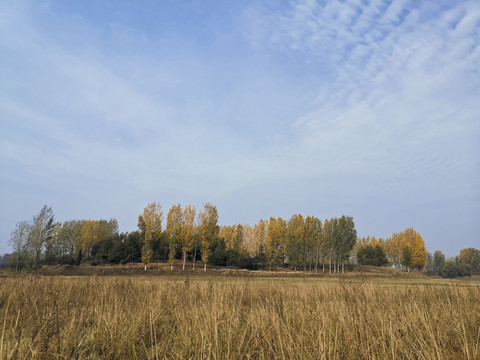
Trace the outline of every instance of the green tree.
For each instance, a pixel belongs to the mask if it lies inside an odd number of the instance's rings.
[[[463,264],[464,266],[468,266],[471,270],[472,275],[473,274],[480,274],[480,250],[478,250],[474,248],[465,248],[461,250],[459,254],[456,258],[457,263],[459,264]]]
[[[404,267],[408,270],[410,270],[413,266],[412,253],[411,246],[407,245],[402,248],[401,258],[401,262]]]
[[[429,252],[427,252],[427,258],[426,265],[425,269],[427,274],[433,275],[434,274],[433,267],[433,255]]]
[[[313,263],[315,270],[317,270],[320,254],[322,247],[322,225],[321,220],[315,217],[311,216],[307,216],[305,219],[304,247],[303,251],[305,255],[305,267],[308,263],[311,271],[312,267]]]
[[[471,275],[470,267],[464,263],[458,263],[451,261],[446,261],[440,275],[444,278],[449,278],[462,277]]]
[[[357,259],[359,264],[363,265],[380,266],[384,266],[388,264],[388,260],[386,256],[385,252],[382,246],[378,245],[368,245],[363,246],[358,250],[357,255]]]
[[[61,245],[58,240],[58,234],[61,228],[61,223],[57,222],[53,224],[52,234],[45,243],[44,252],[44,262],[47,264],[58,264],[60,259],[62,255],[62,250]]]
[[[332,258],[334,258],[335,254],[334,230],[335,223],[335,219],[329,219],[331,220],[326,219],[323,224],[322,232],[323,236],[323,261],[322,259],[323,267],[323,272],[325,272],[325,264],[328,260],[329,274],[332,270],[331,264],[332,266]]]
[[[440,250],[436,250],[433,255],[432,264],[432,272],[436,275],[440,275],[442,272],[445,265],[445,255]]]
[[[342,263],[342,272],[344,272],[344,268],[345,262],[350,256],[350,254],[356,243],[357,237],[357,233],[354,222],[353,217],[342,216],[337,223],[337,227],[338,231],[336,233],[339,238],[337,242],[337,251],[338,261]]]

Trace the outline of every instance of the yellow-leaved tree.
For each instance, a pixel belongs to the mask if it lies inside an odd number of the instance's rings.
[[[391,242],[400,250],[400,262],[403,267],[409,271],[414,270],[420,270],[426,266],[427,258],[427,252],[424,241],[420,234],[412,228],[408,228],[402,232],[393,234]]]
[[[401,265],[401,253],[402,248],[401,237],[399,233],[394,233],[391,238],[386,239],[384,243],[385,245],[385,252],[388,260],[390,264],[396,266],[394,267],[399,268]]]
[[[99,241],[99,233],[98,235],[99,222],[94,220],[86,220],[81,229],[81,234],[77,241],[76,247],[82,251],[83,257],[89,258],[92,246]]]
[[[141,253],[142,253],[142,261],[144,264],[144,269],[146,270],[153,257],[153,253],[152,242],[154,238],[160,236],[162,229],[162,225],[163,214],[160,203],[153,202],[149,204],[144,208],[143,213],[139,217],[138,222],[138,226],[143,234],[144,240]]]
[[[287,222],[280,217],[276,218],[270,217],[268,224],[266,237],[265,242],[266,251],[265,251],[267,263],[270,268],[274,268],[282,264],[284,260],[285,254],[285,248],[287,228]]]
[[[263,263],[265,261],[266,241],[266,237],[268,226],[268,220],[261,219],[253,228],[253,245],[252,249],[254,254],[260,257]]]
[[[217,238],[219,233],[218,218],[218,212],[216,207],[210,203],[206,203],[203,210],[199,212],[199,222],[198,231],[200,240],[202,259],[204,263],[204,270],[206,271],[207,264],[210,253],[210,246]]]
[[[286,255],[289,266],[293,267],[296,272],[298,266],[304,265],[305,253],[304,249],[305,231],[305,221],[303,215],[299,214],[294,214],[290,219],[287,224],[287,232],[286,251]]]
[[[242,251],[242,247],[244,240],[244,226],[240,224],[236,224],[232,239],[232,250],[238,255],[240,255]]]
[[[219,237],[224,239],[227,250],[232,248],[232,241],[234,232],[237,226],[233,225],[224,225],[219,227]]]
[[[167,219],[166,232],[168,237],[169,247],[169,259],[171,266],[171,270],[173,270],[173,265],[177,249],[181,241],[183,231],[184,221],[182,208],[180,204],[176,204],[171,207],[167,215]]]
[[[183,218],[184,222],[182,231],[182,235],[180,239],[181,243],[183,258],[183,270],[185,270],[185,266],[187,254],[189,252],[193,249],[195,242],[195,235],[196,229],[195,222],[196,210],[195,206],[186,205],[183,211]]]

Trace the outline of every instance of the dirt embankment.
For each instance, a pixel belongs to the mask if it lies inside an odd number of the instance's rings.
[[[79,266],[66,265],[44,266],[32,272],[34,275],[51,276],[150,276],[183,276],[202,277],[206,275],[210,276],[231,277],[239,277],[306,278],[335,277],[347,279],[357,279],[365,277],[372,278],[425,278],[425,275],[418,273],[408,273],[397,269],[387,268],[371,267],[367,266],[355,267],[353,271],[337,274],[324,272],[320,268],[317,272],[313,271],[293,271],[286,269],[280,269],[271,271],[263,270],[248,270],[208,266],[206,273],[203,269],[202,264],[197,264],[194,271],[192,263],[187,263],[186,270],[182,270],[182,263],[175,263],[172,271],[169,263],[156,262],[149,265],[149,268],[145,271],[142,264],[135,263],[120,265],[101,265],[95,266],[83,264]]]

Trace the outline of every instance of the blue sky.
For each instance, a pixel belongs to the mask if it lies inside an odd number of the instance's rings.
[[[136,230],[137,217],[148,202],[159,201],[166,212],[173,203],[192,204],[200,208],[205,201],[217,204],[221,224],[253,223],[271,216],[289,217],[295,213],[310,214],[324,219],[344,214],[353,216],[360,236],[386,237],[412,226],[422,235],[430,252],[440,249],[451,257],[464,247],[480,247],[480,32],[480,2],[476,1],[234,1],[91,1],[76,2],[54,1],[3,1],[0,9],[0,254],[10,251],[6,241],[17,222],[31,218],[45,204],[52,206],[57,219],[117,218],[122,231]]]

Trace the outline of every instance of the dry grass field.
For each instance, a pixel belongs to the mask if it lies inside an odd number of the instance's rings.
[[[337,276],[303,277],[299,275],[272,276],[267,273],[254,276],[196,272],[186,278],[185,273],[174,272],[157,276],[57,276],[31,275],[0,277],[0,359],[286,359],[480,359],[480,283],[434,280],[421,277],[376,277],[368,274]]]

